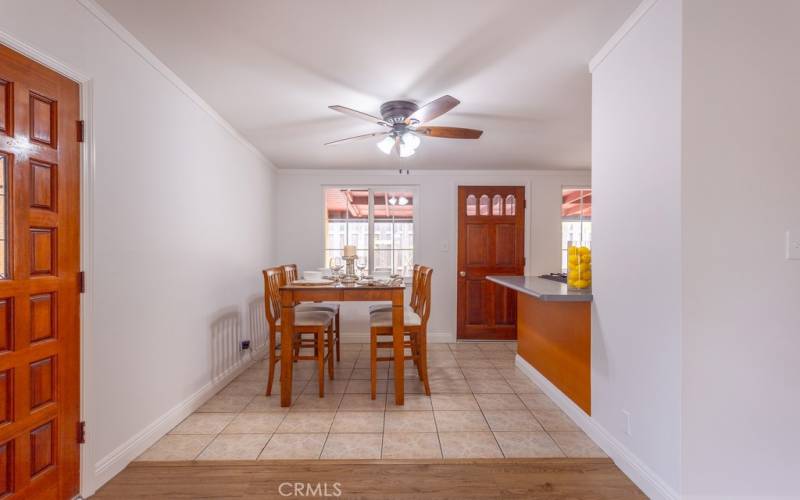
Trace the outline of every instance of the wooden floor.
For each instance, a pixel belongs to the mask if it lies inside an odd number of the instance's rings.
[[[116,500],[148,497],[166,499],[260,499],[283,498],[410,499],[426,498],[449,499],[505,499],[509,498],[572,499],[641,499],[647,497],[608,459],[569,459],[444,460],[428,461],[280,461],[170,462],[132,463],[91,498]]]

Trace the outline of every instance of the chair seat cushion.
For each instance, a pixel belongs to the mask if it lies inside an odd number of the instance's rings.
[[[370,314],[381,311],[391,311],[392,307],[392,305],[390,304],[383,303],[379,304],[374,304],[369,306],[369,310]]]
[[[327,311],[336,314],[339,310],[339,304],[330,302],[312,302],[308,303],[303,303],[296,305],[296,310],[301,311]]]
[[[370,314],[370,327],[392,327],[392,315],[391,311],[381,311]],[[404,311],[404,326],[421,326],[421,319],[419,315],[409,308]]]
[[[319,310],[315,311],[296,311],[294,324],[297,326],[327,326],[333,319],[333,315],[329,312]],[[277,326],[281,324],[281,318],[276,322]]]

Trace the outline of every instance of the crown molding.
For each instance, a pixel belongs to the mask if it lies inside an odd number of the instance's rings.
[[[334,168],[328,169],[306,169],[295,168],[291,169],[277,169],[276,172],[280,175],[309,176],[337,175],[344,176],[371,176],[396,177],[400,179],[407,179],[417,177],[446,176],[451,177],[456,175],[460,178],[495,176],[511,177],[515,176],[522,177],[547,177],[591,174],[591,169],[535,170],[536,169],[520,170],[466,170],[444,169],[409,169],[409,173],[399,173],[399,169],[338,169]]]
[[[76,0],[82,6],[136,53],[149,65],[158,72],[231,135],[272,170],[277,171],[275,165],[251,142],[247,139],[178,76],[161,61],[107,11],[93,0]]]
[[[604,45],[596,55],[589,61],[589,71],[593,72],[615,49],[627,35],[659,0],[644,0],[633,12],[629,17]]]

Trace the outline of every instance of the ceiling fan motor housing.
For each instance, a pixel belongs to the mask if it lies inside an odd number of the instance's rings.
[[[393,125],[401,123],[408,117],[418,110],[419,106],[413,102],[401,100],[395,100],[383,103],[380,108],[381,116],[386,123]]]

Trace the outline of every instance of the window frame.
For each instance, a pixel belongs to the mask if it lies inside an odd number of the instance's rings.
[[[420,201],[420,190],[418,185],[400,184],[395,185],[373,184],[323,184],[321,192],[323,204],[322,208],[323,216],[323,267],[328,267],[327,255],[330,250],[339,250],[327,248],[327,228],[328,222],[326,200],[326,192],[330,189],[368,191],[368,228],[367,232],[368,248],[368,266],[367,271],[370,275],[374,273],[375,255],[375,206],[374,193],[379,192],[406,191],[413,194],[413,212],[412,227],[413,235],[412,262],[417,262],[417,251],[419,239]],[[397,251],[408,251],[408,249],[394,249],[394,238],[392,238],[392,247],[389,251],[393,253]],[[411,274],[403,277],[407,280],[411,279]]]
[[[564,236],[563,222],[580,222],[582,226],[584,222],[592,223],[592,217],[586,218],[582,214],[579,216],[560,217],[560,221],[561,233],[560,237],[563,246]],[[587,190],[592,191],[592,185],[561,185],[561,201],[559,205],[559,213],[561,210],[561,206],[563,203],[563,192],[566,190]],[[566,272],[567,270],[564,265],[566,253],[568,249],[562,246],[560,255],[561,257],[562,266],[561,271]],[[581,227],[581,234],[583,234],[583,228]],[[581,201],[581,206],[583,206],[583,201]],[[589,244],[591,247],[591,242]]]

